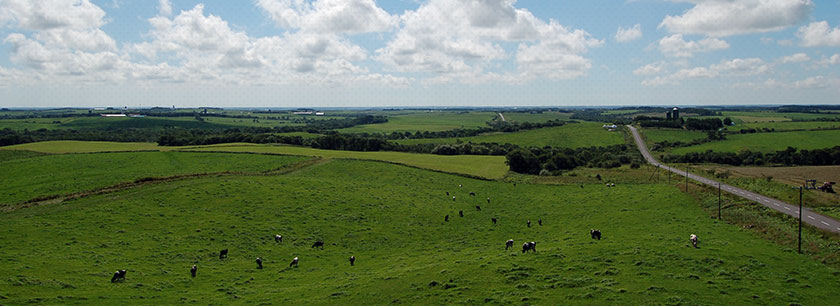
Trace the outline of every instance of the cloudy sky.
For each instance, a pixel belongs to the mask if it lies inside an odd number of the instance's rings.
[[[840,95],[840,0],[607,0],[587,1],[555,0],[204,0],[0,0],[0,107],[97,106],[230,106],[303,107],[421,106],[632,105],[838,104]]]

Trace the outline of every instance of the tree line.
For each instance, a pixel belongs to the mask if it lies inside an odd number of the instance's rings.
[[[573,149],[567,148],[553,148],[549,147],[539,148],[535,147],[525,148],[518,148],[506,154],[506,162],[512,171],[525,174],[558,175],[564,171],[583,166],[597,168],[612,168],[619,167],[623,164],[629,164],[636,169],[642,162],[642,156],[636,149],[624,144],[601,147],[593,147]]]

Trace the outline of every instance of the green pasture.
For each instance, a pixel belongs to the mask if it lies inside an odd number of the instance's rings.
[[[495,179],[500,178],[505,175],[508,171],[504,156],[491,156],[463,155],[451,156],[382,151],[378,152],[369,152],[325,150],[302,147],[278,145],[262,145],[243,143],[224,144],[204,146],[191,146],[179,147],[159,146],[154,143],[87,142],[83,141],[50,141],[1,147],[0,150],[24,150],[45,153],[86,153],[99,152],[159,150],[164,151],[182,150],[199,151],[243,152],[307,156],[316,156],[326,158],[336,158],[374,160],[401,164],[434,170]]]
[[[159,146],[155,143],[123,142],[78,141],[66,140],[68,141],[50,141],[30,143],[0,147],[0,150],[21,150],[53,154],[62,153],[83,153],[100,152],[133,151],[146,151],[155,150],[166,151],[179,148],[173,147]]]
[[[247,152],[309,156],[314,156],[331,159],[353,159],[383,161],[439,171],[493,179],[502,178],[508,171],[504,156],[464,155],[456,155],[452,156],[381,151],[377,152],[365,152],[315,149],[305,147],[274,145],[261,145],[234,144],[227,145],[187,148],[183,150],[196,151]]]
[[[743,150],[747,150],[765,152],[769,152],[783,150],[790,146],[799,149],[815,149],[826,148],[840,145],[840,130],[825,130],[823,131],[801,131],[745,134],[731,134],[726,136],[726,140],[710,142],[688,147],[675,148],[669,152],[673,154],[684,154],[690,152],[704,152],[708,150],[719,152],[737,152]]]
[[[284,175],[207,177],[152,185],[64,202],[1,213],[0,296],[4,304],[267,304],[503,304],[675,305],[680,304],[791,304],[814,305],[840,300],[840,271],[762,239],[754,233],[710,219],[693,198],[671,186],[656,184],[621,184],[608,189],[599,184],[555,186],[484,181],[377,162],[333,160]],[[110,283],[111,274],[118,269],[128,270],[125,282]],[[524,241],[537,241],[537,252],[524,254],[519,250]],[[689,247],[689,234],[700,235],[700,248]],[[592,227],[604,232],[601,240],[589,239]],[[325,241],[324,249],[310,247],[316,239]],[[191,278],[188,271],[194,263],[198,268],[197,277]],[[505,250],[504,241],[514,239],[514,250]],[[228,259],[219,260],[218,251],[229,249]],[[292,257],[299,257],[299,267],[288,267]],[[263,258],[264,269],[256,269],[256,257]],[[274,234],[284,235],[283,243],[274,243]],[[348,265],[351,254],[357,258],[355,266]],[[495,226],[489,218],[499,218]]]
[[[380,133],[403,132],[430,131],[442,131],[463,128],[467,129],[487,126],[487,122],[491,121],[499,115],[494,112],[466,112],[444,111],[430,111],[426,112],[415,112],[398,115],[388,116],[388,122],[384,123],[363,125],[337,130],[342,133]]]
[[[507,121],[512,122],[527,122],[538,123],[545,122],[551,120],[569,120],[572,114],[572,113],[555,112],[547,111],[546,112],[533,114],[526,112],[501,112]]]
[[[619,131],[610,132],[603,128],[603,123],[589,122],[570,123],[562,126],[519,131],[508,133],[491,133],[472,137],[448,138],[410,139],[399,140],[398,143],[409,144],[427,143],[450,144],[460,142],[485,143],[509,143],[521,146],[532,146],[539,147],[548,146],[566,148],[576,148],[598,146],[605,146],[624,143],[623,134]]]
[[[181,152],[133,152],[113,153],[40,155],[32,156],[32,152],[3,150],[3,155],[20,154],[25,158],[2,160],[0,166],[4,172],[0,179],[0,204],[10,204],[36,198],[89,191],[148,177],[164,177],[196,173],[237,172],[261,172],[279,168],[307,159],[303,157],[249,154],[224,154]]]
[[[640,130],[646,141],[650,145],[656,143],[665,141],[672,142],[681,142],[688,143],[695,140],[707,138],[707,133],[702,131],[662,128],[644,128]]]
[[[824,118],[840,118],[840,114],[835,113],[831,114],[827,113],[783,113],[771,111],[755,111],[743,112],[723,111],[722,113],[724,117],[730,117],[737,123],[764,122],[774,121],[778,122],[780,121],[803,120],[814,120]]]
[[[836,129],[840,128],[840,121],[800,121],[796,122],[790,121],[784,122],[762,122],[746,123],[734,126],[728,127],[728,131],[737,132],[746,128],[761,129],[765,128],[777,131],[802,130],[819,129]]]

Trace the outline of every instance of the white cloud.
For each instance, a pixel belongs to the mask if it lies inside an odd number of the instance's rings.
[[[88,0],[69,1],[61,0],[42,0],[38,1],[24,0],[0,0],[0,24],[15,23],[20,29],[39,31],[61,28],[74,29],[78,30],[96,28],[104,25],[105,12]]]
[[[803,53],[798,53],[791,55],[782,57],[778,59],[778,63],[779,62],[783,64],[792,63],[798,63],[810,61],[811,59],[807,54]]]
[[[715,51],[729,48],[729,44],[723,40],[715,38],[706,38],[699,41],[684,41],[682,34],[675,34],[662,38],[659,42],[659,49],[665,56],[672,57],[692,57],[694,53]]]
[[[640,76],[651,75],[659,74],[666,71],[665,62],[654,63],[648,64],[637,69],[633,71],[633,75],[642,75]]]
[[[760,74],[768,72],[771,68],[763,60],[756,58],[749,58],[743,59],[739,58],[730,60],[722,60],[720,63],[711,65],[708,67],[697,67],[682,69],[669,75],[655,77],[655,78],[643,80],[641,84],[646,86],[678,85],[682,80],[699,79],[707,79],[721,77],[740,77]]]
[[[688,2],[694,4],[692,8],[677,16],[666,16],[658,27],[665,27],[670,33],[689,34],[699,34],[716,37],[744,34],[777,31],[796,24],[806,19],[809,15],[814,5],[811,0],[675,0],[671,0],[677,2]]]
[[[615,36],[615,40],[619,42],[627,42],[632,41],[638,39],[642,37],[642,33],[640,24],[637,24],[632,27],[627,28],[619,27]]]
[[[436,74],[435,81],[460,80],[464,82],[492,79],[507,81],[521,81],[540,76],[557,79],[575,78],[585,74],[591,67],[591,61],[583,56],[588,49],[603,44],[601,40],[593,39],[588,32],[578,29],[570,29],[553,20],[544,21],[537,18],[527,10],[514,7],[515,0],[477,0],[459,1],[431,0],[421,5],[418,9],[405,12],[400,18],[402,26],[384,48],[377,50],[377,59],[390,69],[403,72],[419,72]],[[516,43],[517,72],[489,73],[493,62],[510,58],[501,43]]]
[[[158,7],[160,16],[170,16],[172,13],[172,8],[170,0],[159,0],[159,5]]]
[[[800,40],[800,45],[806,47],[811,47],[826,46],[835,47],[840,46],[840,28],[830,28],[828,22],[824,21],[813,22],[806,26],[800,27],[796,34],[796,35]]]
[[[835,89],[840,88],[840,79],[833,77],[828,77],[821,75],[814,76],[811,76],[804,79],[789,81],[782,81],[774,79],[768,79],[762,82],[746,82],[736,83],[731,87],[738,88],[747,88],[755,90],[774,89],[789,89],[810,90],[831,88]]]
[[[397,23],[397,18],[389,14],[381,8],[372,0],[318,0],[311,2],[307,2],[299,0],[256,0],[257,5],[264,10],[275,23],[280,27],[288,29],[298,29],[302,31],[322,33],[352,33],[383,32],[392,29]]]
[[[813,76],[802,80],[794,81],[791,85],[792,88],[801,89],[808,89],[825,88],[833,81],[828,79],[823,76]]]
[[[746,76],[760,74],[764,73],[770,70],[770,67],[762,59],[756,58],[745,58],[747,59],[738,58],[727,61],[723,60],[718,64],[710,65],[710,69],[720,73],[724,73],[731,76]]]

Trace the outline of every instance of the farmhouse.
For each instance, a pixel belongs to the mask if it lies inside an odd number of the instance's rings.
[[[126,114],[100,114],[101,117],[126,117]]]

